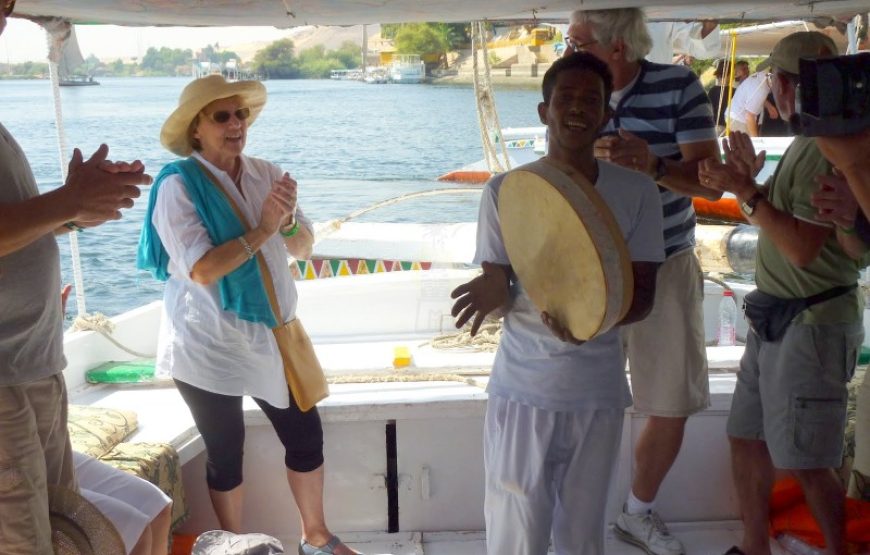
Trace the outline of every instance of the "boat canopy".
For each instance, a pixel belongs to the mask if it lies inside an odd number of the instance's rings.
[[[870,0],[818,0],[723,1],[713,0],[701,3],[696,0],[637,1],[611,0],[442,0],[274,0],[17,0],[15,15],[32,18],[60,18],[78,24],[112,24],[128,26],[272,26],[281,28],[305,25],[345,25],[424,21],[458,22],[484,20],[519,20],[564,21],[571,11],[579,7],[590,9],[628,7],[643,7],[651,20],[682,20],[715,19],[722,21],[781,21],[785,19],[803,19],[823,16],[844,19],[870,10]]]

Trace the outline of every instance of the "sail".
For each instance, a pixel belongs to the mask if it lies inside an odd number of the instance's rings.
[[[69,35],[65,41],[62,48],[61,57],[58,63],[58,71],[61,79],[64,80],[68,79],[75,74],[75,70],[85,62],[81,52],[77,39],[75,31],[75,27],[73,24]]]

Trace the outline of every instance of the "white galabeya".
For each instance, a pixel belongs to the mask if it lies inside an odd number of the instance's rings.
[[[633,515],[623,511],[619,516],[614,527],[614,531],[617,537],[642,549],[651,555],[685,555],[685,549],[681,542],[670,533],[667,527],[655,511],[650,511]]]

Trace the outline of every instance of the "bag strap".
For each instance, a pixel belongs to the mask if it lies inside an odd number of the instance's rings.
[[[815,304],[840,296],[853,290],[857,287],[857,283],[852,283],[854,284],[834,287],[830,289],[806,298],[805,299],[806,306],[807,308]]]
[[[261,249],[256,252],[257,261],[262,275],[266,292],[278,326],[276,327],[281,327],[284,323],[282,319],[272,278]],[[246,231],[250,231],[250,227],[246,219],[234,199],[218,184],[218,180],[200,160],[193,158],[208,180],[225,198],[235,213],[237,217]]]

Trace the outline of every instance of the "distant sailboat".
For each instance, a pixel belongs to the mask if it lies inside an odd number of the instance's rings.
[[[64,43],[60,60],[58,64],[59,86],[92,86],[101,84],[98,81],[94,80],[93,75],[81,73],[74,72],[83,65],[85,61],[82,55],[78,44],[74,26],[72,25],[69,36]]]

